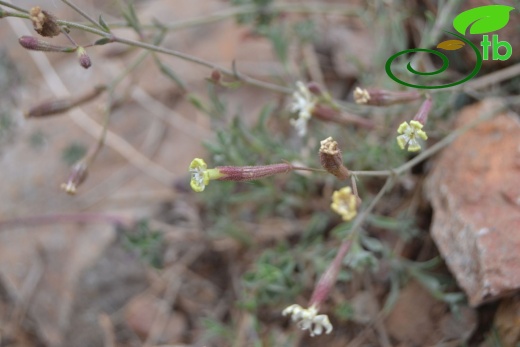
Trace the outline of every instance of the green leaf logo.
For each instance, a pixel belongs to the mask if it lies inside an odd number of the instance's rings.
[[[466,35],[466,29],[470,28],[469,34],[484,34],[498,30],[506,26],[509,20],[509,12],[514,9],[514,7],[503,5],[488,5],[474,8],[461,13],[454,19],[453,23],[454,29],[463,35]]]

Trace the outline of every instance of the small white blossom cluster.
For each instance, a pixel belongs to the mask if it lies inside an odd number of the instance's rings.
[[[359,87],[355,87],[357,88],[354,91],[354,99],[357,104],[367,104],[370,99],[370,95],[368,91]]]
[[[296,128],[298,135],[302,137],[306,134],[307,130],[307,123],[311,116],[314,109],[316,105],[317,99],[301,81],[296,82],[297,90],[293,94],[293,101],[290,107],[291,112],[298,112],[298,119],[291,119],[291,124]]]
[[[302,308],[300,305],[294,304],[283,310],[282,315],[284,316],[291,315],[292,321],[297,322],[298,327],[303,330],[309,330],[311,336],[321,335],[324,330],[326,334],[329,334],[333,329],[332,325],[329,320],[328,316],[324,314],[320,315],[317,315],[318,312],[316,307],[314,305],[306,309]]]

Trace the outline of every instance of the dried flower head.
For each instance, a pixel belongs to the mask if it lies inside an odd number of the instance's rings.
[[[346,187],[334,192],[332,197],[332,201],[331,208],[337,213],[342,216],[344,221],[349,221],[353,219],[357,214],[357,198],[352,192],[351,187]]]
[[[59,35],[61,31],[60,27],[57,22],[55,17],[50,13],[41,9],[39,6],[31,8],[29,14],[34,28],[36,32],[42,36],[47,37],[53,37]]]
[[[406,121],[399,125],[397,132],[402,135],[397,136],[397,141],[400,148],[404,150],[406,146],[409,152],[416,152],[421,150],[421,146],[418,140],[418,138],[425,140],[428,138],[426,132],[422,130],[423,126],[419,121],[412,120],[409,125]]]
[[[293,101],[290,107],[291,112],[298,112],[298,119],[291,119],[291,123],[296,129],[299,136],[304,136],[307,131],[307,122],[311,117],[314,109],[316,105],[317,99],[304,84],[303,82],[299,81],[296,83],[297,89],[293,94]]]
[[[19,38],[19,42],[21,46],[27,49],[32,50],[38,51],[55,52],[70,53],[76,51],[76,47],[70,47],[54,45],[47,42],[31,36],[23,36]]]
[[[87,69],[92,66],[91,61],[91,60],[84,47],[79,46],[77,49],[77,54],[79,61],[80,65],[84,68]]]
[[[65,192],[71,195],[77,194],[76,193],[78,186],[83,183],[87,177],[88,173],[88,166],[86,160],[81,160],[75,164],[72,168],[70,175],[67,182],[61,185],[61,189],[65,190]]]
[[[320,315],[316,314],[318,313],[317,307],[313,305],[307,309],[302,308],[300,305],[294,304],[281,311],[283,316],[291,315],[292,321],[297,322],[298,327],[303,330],[309,330],[311,336],[321,335],[324,330],[327,335],[333,330],[333,327],[329,320],[328,316],[324,314]]]
[[[417,100],[421,97],[420,93],[416,91],[404,92],[399,92],[391,91],[380,89],[363,89],[357,86],[354,92],[354,101],[358,104],[370,105],[377,106],[385,106],[409,102]]]
[[[321,164],[323,168],[341,180],[347,179],[349,176],[349,172],[347,168],[343,165],[343,161],[342,156],[337,143],[332,137],[328,137],[328,138],[320,142],[321,145],[319,151],[319,155]]]

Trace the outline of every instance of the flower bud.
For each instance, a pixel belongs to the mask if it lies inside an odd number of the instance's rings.
[[[330,137],[320,142],[321,146],[319,150],[319,155],[321,164],[324,169],[341,180],[347,179],[350,175],[349,171],[343,164],[342,156],[337,143],[332,137]]]
[[[216,82],[214,83],[219,83],[221,79],[222,75],[220,71],[216,69],[211,72],[211,78],[210,76],[211,81]]]
[[[67,182],[61,185],[61,189],[65,190],[65,192],[71,195],[76,195],[77,187],[84,182],[87,177],[88,173],[88,168],[87,164],[85,160],[81,160],[73,166]]]
[[[70,53],[75,51],[76,49],[75,47],[57,46],[41,40],[35,37],[29,36],[21,36],[19,40],[20,45],[27,49],[32,50],[38,51],[55,52],[59,52]]]
[[[292,165],[288,163],[279,163],[281,164],[276,164],[253,166],[220,166],[216,168],[221,176],[216,180],[235,181],[239,182],[242,181],[247,181],[254,180],[270,176],[281,173],[287,173],[293,170]]]
[[[254,180],[282,173],[287,173],[295,169],[291,164],[287,163],[253,166],[221,166],[210,169],[207,168],[207,164],[201,158],[196,158],[190,163],[189,170],[191,177],[190,184],[192,189],[196,192],[202,192],[211,180],[235,181],[237,182]]]
[[[310,92],[316,96],[322,96],[323,93],[321,88],[318,83],[312,81],[308,83],[307,82],[307,87]]]
[[[77,53],[79,60],[80,65],[84,68],[87,69],[91,67],[91,60],[86,51],[83,47],[82,48],[81,46],[77,48]]]
[[[414,101],[420,98],[421,94],[416,91],[404,92],[397,92],[379,89],[364,89],[356,87],[354,94],[354,99],[357,104],[371,105],[376,106],[385,106],[410,102]]]
[[[26,118],[41,118],[60,114],[67,111],[72,108],[80,105],[90,101],[94,99],[98,96],[105,90],[107,86],[101,85],[96,87],[84,94],[76,97],[72,97],[68,98],[46,101],[32,108],[28,112],[24,113]]]
[[[428,96],[425,101],[422,104],[420,108],[415,116],[413,120],[417,121],[422,124],[425,125],[427,121],[432,105],[432,99]]]
[[[60,27],[57,22],[55,17],[50,13],[46,11],[42,11],[40,7],[36,6],[31,9],[29,13],[34,28],[36,32],[42,36],[47,37],[53,37],[59,35],[61,31]]]

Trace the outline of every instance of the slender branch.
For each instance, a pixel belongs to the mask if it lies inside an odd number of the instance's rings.
[[[72,8],[78,13],[90,22],[95,26],[103,31],[104,31],[104,28],[91,17],[84,11],[80,8],[74,4],[67,0],[60,0],[64,3]]]
[[[359,16],[360,10],[352,6],[348,6],[317,3],[306,4],[284,3],[272,3],[267,9],[271,11],[277,11],[286,13],[303,14],[330,14],[344,16]],[[225,9],[212,13],[194,18],[183,20],[173,23],[166,23],[161,25],[168,31],[188,28],[196,26],[214,23],[241,15],[251,14],[258,11],[258,7],[253,5],[243,5]],[[124,28],[129,27],[128,22],[114,22],[107,25],[111,28]],[[156,29],[158,25],[151,23],[139,25],[143,29]]]
[[[247,84],[280,93],[288,94],[292,93],[292,89],[267,82],[261,81],[242,74],[235,70],[227,69],[218,65],[188,54],[139,41],[127,39],[115,36],[113,34],[102,31],[83,24],[60,20],[56,22],[61,25],[86,31],[103,37],[108,39],[112,42],[117,42],[123,44],[173,56],[177,57],[214,70],[218,70],[225,75],[236,78]],[[30,19],[29,15],[21,14],[6,13],[6,15],[15,16],[21,18]]]
[[[108,92],[109,96],[107,105],[105,111],[102,127],[102,132],[98,139],[97,143],[92,155],[88,156],[87,166],[91,164],[95,159],[100,152],[104,145],[107,134],[110,117],[112,109],[112,105],[113,95],[117,86],[134,70],[149,56],[152,52],[145,50],[127,67],[110,83]],[[165,36],[161,36],[160,38],[161,42],[164,37]]]
[[[350,171],[350,173],[354,176],[358,176],[377,177],[385,177],[391,175],[391,170],[382,170],[380,171]]]
[[[14,17],[19,18],[28,19],[30,18],[29,15],[23,13],[19,13],[4,11],[1,8],[0,10],[0,18],[10,17]]]
[[[23,13],[28,13],[28,10],[26,10],[17,6],[16,6],[4,1],[0,1],[0,5],[16,10]]]
[[[111,41],[146,49],[152,51],[177,57],[214,70],[218,70],[222,73],[228,76],[237,78],[247,84],[259,87],[281,93],[289,94],[293,92],[292,89],[273,84],[255,79],[236,72],[229,69],[225,69],[218,65],[199,58],[194,56],[177,51],[146,43],[114,36],[112,36]]]
[[[376,205],[381,199],[387,191],[391,188],[394,183],[394,177],[388,177],[385,182],[385,183],[378,193],[366,208],[361,211],[358,215],[353,222],[351,229],[352,231],[347,238],[353,238],[358,231],[360,227],[365,220],[372,211]]]

